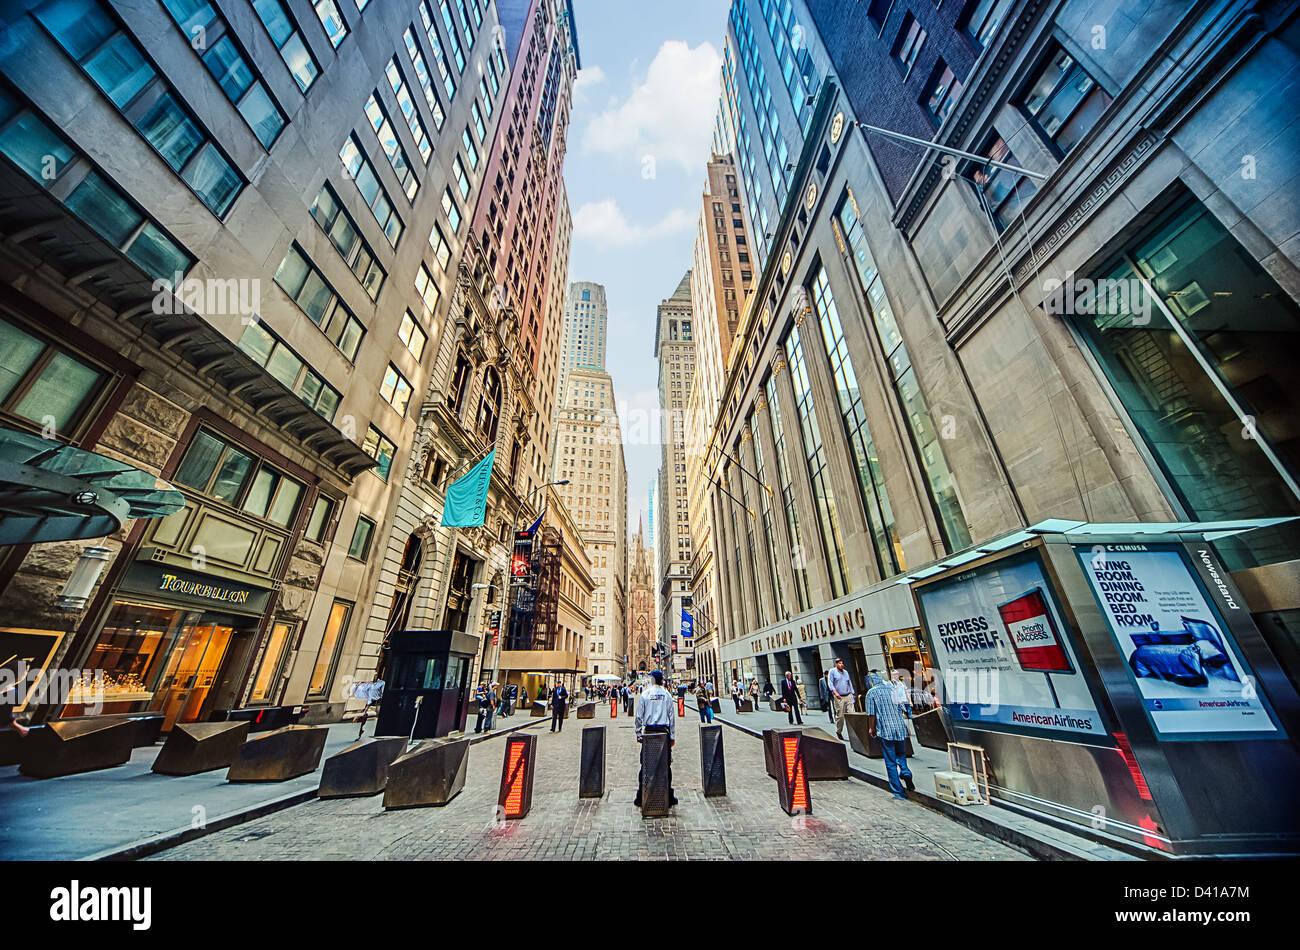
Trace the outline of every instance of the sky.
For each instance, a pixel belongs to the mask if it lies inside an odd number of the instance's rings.
[[[609,307],[606,369],[612,376],[624,434],[629,496],[629,532],[648,514],[648,490],[662,460],[658,426],[657,362],[653,354],[656,309],[661,300],[671,295],[690,265],[719,95],[719,73],[730,0],[573,0],[582,68],[575,87],[564,174],[574,221],[568,280],[604,283]]]

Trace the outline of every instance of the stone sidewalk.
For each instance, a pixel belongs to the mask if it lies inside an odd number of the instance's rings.
[[[1001,840],[1016,840],[1021,847],[1029,846],[1035,854],[1085,860],[1124,861],[1141,860],[1132,847],[1121,849],[999,805],[957,806],[940,801],[936,795],[934,773],[951,769],[947,752],[922,747],[913,734],[914,755],[907,760],[917,788],[912,800],[943,811]],[[766,729],[790,727],[788,712],[773,712],[765,706],[755,713],[735,713],[730,697],[723,697],[721,715],[715,713],[714,720],[736,727],[730,731],[747,730],[759,733]],[[872,759],[855,752],[850,745],[846,728],[844,742],[847,751],[850,768],[870,778],[883,789],[888,782],[884,759]],[[808,709],[802,716],[804,726],[822,729],[834,738],[836,729],[824,710]],[[1148,857],[1161,858],[1160,853],[1152,852]]]
[[[156,860],[304,860],[315,859],[410,860],[627,860],[672,859],[759,860],[1028,860],[1024,855],[916,805],[895,802],[889,794],[856,780],[817,782],[812,785],[812,816],[791,819],[778,807],[776,783],[765,774],[761,743],[725,726],[727,797],[705,799],[700,789],[698,717],[678,718],[678,740],[674,752],[674,782],[680,802],[666,819],[643,819],[633,803],[638,759],[631,718],[608,719],[608,706],[598,706],[595,722],[569,719],[559,735],[540,728],[532,812],[522,821],[499,822],[495,814],[505,744],[494,740],[472,747],[465,790],[447,806],[384,812],[381,797],[308,802],[157,854]],[[581,728],[592,724],[606,727],[606,794],[601,800],[577,798]]]
[[[150,769],[163,745],[135,749],[128,763],[115,768],[49,779],[35,779],[20,775],[17,766],[0,767],[0,855],[6,860],[77,860],[132,846],[151,839],[188,831],[200,822],[212,825],[224,816],[233,816],[253,810],[282,807],[314,797],[322,769],[282,783],[226,783],[226,768],[185,777],[156,775]],[[331,725],[322,761],[357,739],[359,725],[354,722]],[[518,713],[496,719],[494,733],[539,721]],[[364,729],[372,736],[376,721],[373,715]],[[472,737],[473,716],[467,724]]]

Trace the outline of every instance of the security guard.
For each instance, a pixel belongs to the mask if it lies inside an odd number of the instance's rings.
[[[644,733],[665,733],[669,736],[668,773],[670,805],[676,805],[679,801],[673,793],[671,778],[671,749],[675,742],[676,709],[672,695],[663,687],[664,679],[663,671],[655,670],[652,674],[654,683],[643,691],[636,705],[635,716],[635,732],[638,743],[642,743]],[[638,774],[638,789],[634,803],[639,808],[642,803],[642,789],[644,777],[644,749],[643,745],[641,767]]]

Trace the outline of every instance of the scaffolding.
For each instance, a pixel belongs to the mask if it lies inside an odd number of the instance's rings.
[[[506,644],[506,650],[550,650],[556,647],[562,548],[562,537],[557,529],[546,525],[531,539],[516,541],[516,557],[526,557],[528,566],[526,574],[512,579],[510,624]]]

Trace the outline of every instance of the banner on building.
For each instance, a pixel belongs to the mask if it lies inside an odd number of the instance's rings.
[[[1167,546],[1131,544],[1105,547],[1079,547],[1075,549],[1103,616],[1121,652],[1155,729],[1164,737],[1203,738],[1210,736],[1244,737],[1250,733],[1276,735],[1278,728],[1255,690],[1255,681],[1219,615],[1210,607],[1198,581],[1179,548]]]
[[[1108,739],[1107,731],[1070,644],[1065,624],[1050,593],[1050,586],[1035,555],[1027,555],[1003,560],[917,589],[926,634],[941,674],[941,697],[955,725],[967,724],[1008,731]]]
[[[681,626],[680,624],[681,635],[685,641],[693,638],[693,618],[684,607],[681,613]]]
[[[442,527],[478,527],[484,524],[490,478],[494,463],[495,449],[493,449],[467,473],[449,487],[443,512]]]

